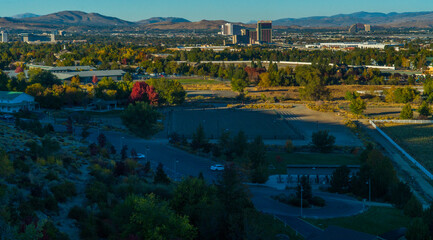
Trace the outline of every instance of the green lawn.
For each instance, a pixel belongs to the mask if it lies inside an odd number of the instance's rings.
[[[248,212],[246,217],[248,222],[247,226],[249,226],[246,232],[247,232],[246,239],[279,239],[276,235],[283,234],[289,236],[290,239],[297,240],[304,239],[299,235],[297,235],[295,231],[291,228],[279,220],[270,215],[259,212],[255,210],[251,210],[253,211]],[[256,236],[260,236],[259,238]]]
[[[212,80],[196,79],[176,79],[183,85],[200,85],[217,84],[223,84],[224,82],[216,80]]]
[[[350,217],[327,219],[304,219],[307,221],[319,227],[324,229],[331,225],[339,226],[345,228],[352,229],[357,231],[364,232],[375,235],[379,235],[398,228],[403,227],[408,227],[410,223],[411,219],[403,214],[402,210],[394,208],[380,207],[372,207],[363,213],[355,216]]]
[[[287,171],[287,164],[312,164],[335,165],[359,165],[360,163],[357,155],[349,154],[339,154],[331,153],[327,154],[317,153],[297,153],[275,152],[267,152],[267,158],[268,162],[274,166],[276,169],[271,171],[271,174],[285,174]]]
[[[384,131],[398,144],[403,148],[412,156],[429,170],[433,172],[433,158],[431,157],[433,154],[433,148],[431,147],[433,144],[433,124],[407,124],[403,125],[389,124],[385,124],[379,127]]]

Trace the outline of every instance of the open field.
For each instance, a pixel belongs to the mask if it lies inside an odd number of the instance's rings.
[[[270,110],[254,110],[221,108],[217,109],[193,108],[177,108],[166,113],[165,122],[165,132],[158,134],[158,137],[163,137],[170,133],[175,132],[190,138],[200,124],[203,125],[207,137],[213,139],[217,139],[223,131],[230,131],[232,135],[237,134],[240,130],[244,131],[248,138],[252,139],[258,136],[262,136],[266,140],[284,140],[291,139],[297,145],[308,145],[311,141],[311,137],[312,133],[320,130],[327,130],[336,137],[336,145],[347,146],[360,146],[362,145],[358,138],[347,128],[343,124],[341,119],[333,113],[327,113],[314,111],[309,109],[303,105],[294,105],[293,108]]]
[[[263,93],[267,97],[283,97],[287,99],[294,100],[299,100],[299,89],[302,87],[294,86],[288,87],[268,87],[270,88],[251,87],[247,88],[249,96],[253,96],[260,97]],[[334,85],[330,86],[326,86],[329,90],[330,88],[332,100],[344,100],[345,95],[348,90],[352,92],[357,91],[363,91],[367,93],[379,90],[383,90],[390,87],[385,86],[367,85]]]
[[[389,231],[403,227],[408,227],[410,223],[410,218],[404,215],[402,211],[398,209],[385,207],[372,207],[363,213],[355,216],[350,217],[327,219],[305,219],[310,223],[324,229],[331,225],[339,226],[345,228],[352,229],[357,231],[364,232],[375,235],[380,235]]]
[[[306,164],[329,165],[359,165],[360,163],[357,155],[349,154],[335,154],[331,153],[327,154],[315,153],[298,153],[276,152],[267,152],[267,159],[268,163],[275,167],[275,170],[271,170],[271,174],[287,174],[287,164]]]
[[[433,171],[433,148],[430,146],[433,146],[433,124],[393,124],[387,123],[385,124],[381,124],[380,128],[384,131],[398,144],[403,148],[412,156],[425,167],[431,172]]]
[[[227,84],[224,82],[216,80],[200,79],[175,79],[183,85],[202,85],[219,84]]]

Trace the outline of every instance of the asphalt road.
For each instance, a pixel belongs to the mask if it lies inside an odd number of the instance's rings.
[[[184,151],[175,148],[168,145],[167,141],[155,140],[147,140],[136,137],[129,134],[118,132],[104,131],[96,129],[90,129],[89,142],[95,142],[99,133],[102,132],[106,135],[108,141],[116,147],[117,151],[120,151],[122,145],[127,145],[130,151],[133,147],[139,153],[145,154],[150,162],[154,170],[159,162],[164,163],[164,168],[169,177],[175,180],[179,180],[183,177],[192,176],[198,176],[201,171],[205,179],[209,182],[213,182],[217,179],[219,172],[210,171],[210,166],[216,163],[205,158],[190,154]],[[321,230],[298,218],[300,215],[300,208],[293,207],[279,202],[271,198],[271,196],[289,192],[286,190],[278,190],[271,188],[256,186],[249,186],[252,201],[258,210],[273,215],[290,226],[296,231],[305,237],[318,233]],[[364,207],[363,203],[349,197],[341,195],[319,192],[313,192],[313,194],[324,198],[327,206],[320,208],[303,209],[303,216],[311,218],[327,218],[348,216],[357,214],[363,211]],[[66,131],[65,126],[59,125],[54,125],[56,131]],[[81,129],[76,127],[75,134],[79,136]],[[148,160],[140,160],[143,164]]]

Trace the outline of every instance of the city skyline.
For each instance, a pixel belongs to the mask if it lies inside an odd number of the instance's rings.
[[[129,4],[112,0],[95,0],[90,2],[82,0],[71,1],[57,0],[49,0],[41,1],[23,0],[17,5],[15,1],[7,0],[2,3],[0,11],[0,17],[10,17],[18,14],[27,13],[32,13],[44,15],[61,11],[66,11],[73,10],[98,13],[130,21],[137,21],[153,17],[180,17],[185,18],[191,21],[199,21],[203,19],[212,20],[225,20],[235,22],[245,22],[262,19],[273,20],[284,18],[297,18],[317,16],[330,16],[338,14],[348,14],[361,11],[370,12],[380,12],[384,13],[395,12],[416,12],[433,10],[433,2],[426,2],[422,0],[416,0],[409,2],[400,1],[397,5],[395,1],[387,0],[378,2],[371,0],[362,1],[362,5],[358,2],[350,2],[341,0],[325,1],[314,0],[302,1],[287,1],[281,0],[263,1],[253,0],[249,1],[245,0],[233,1],[224,0],[216,2],[212,1],[205,2],[196,0],[186,0],[181,2],[172,0],[163,0],[155,2],[132,0],[128,1]]]

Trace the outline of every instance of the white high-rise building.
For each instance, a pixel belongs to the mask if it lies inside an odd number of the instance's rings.
[[[3,43],[7,43],[8,41],[8,37],[7,32],[3,31],[1,31],[2,39],[1,39]]]

